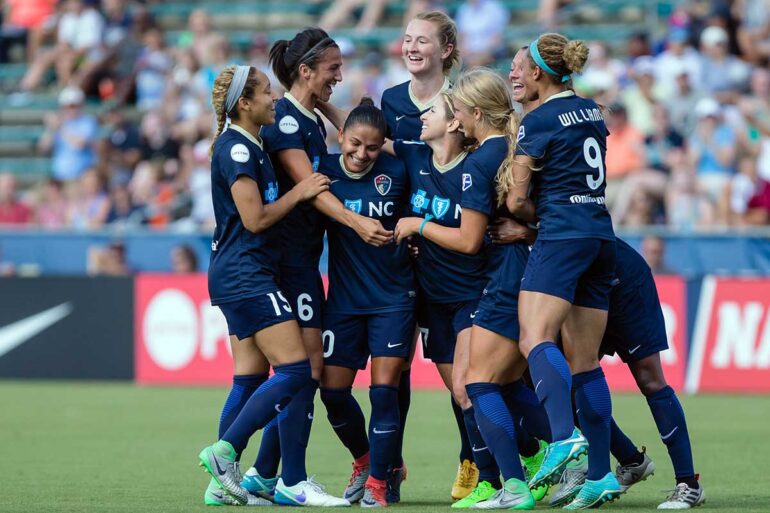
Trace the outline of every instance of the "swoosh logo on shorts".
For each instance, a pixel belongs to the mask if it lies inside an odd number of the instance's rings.
[[[630,354],[632,354],[638,350],[641,346],[641,345],[642,344],[638,345],[632,349],[631,349],[627,352]]]
[[[390,341],[387,345],[388,348],[392,348],[397,347],[403,345],[403,342],[401,342],[397,344],[391,344]]]

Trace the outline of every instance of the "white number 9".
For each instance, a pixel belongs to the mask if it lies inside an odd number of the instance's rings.
[[[314,313],[312,308],[309,304],[312,300],[310,295],[306,293],[303,293],[298,296],[297,301],[297,309],[299,318],[303,321],[307,321],[312,318]]]
[[[588,137],[585,141],[583,148],[584,157],[586,162],[591,168],[598,169],[599,173],[598,178],[594,178],[592,174],[587,174],[586,177],[587,184],[591,190],[595,190],[600,187],[604,180],[605,174],[604,163],[601,154],[600,147],[596,139],[592,137]]]

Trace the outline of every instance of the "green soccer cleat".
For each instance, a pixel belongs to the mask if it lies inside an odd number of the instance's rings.
[[[530,489],[536,489],[545,484],[555,484],[559,479],[564,469],[569,461],[576,459],[581,455],[586,453],[588,448],[588,444],[586,439],[576,427],[569,438],[551,443],[546,450],[544,459],[539,469],[529,482]]]
[[[527,457],[521,456],[521,461],[525,476],[525,479],[528,481],[535,475],[540,468],[544,459],[548,443],[539,439],[539,450],[535,455]],[[549,484],[544,484],[531,490],[532,494],[536,501],[540,501],[547,495],[549,488]]]
[[[478,503],[489,499],[498,491],[487,481],[480,481],[473,491],[465,497],[452,504],[450,508],[461,509],[467,509],[472,507]]]
[[[535,508],[536,502],[530,491],[526,482],[513,478],[506,480],[502,489],[497,491],[489,499],[474,504],[471,509],[498,509],[521,510],[531,510]]]
[[[211,446],[205,448],[199,453],[200,466],[203,466],[216,482],[218,486],[240,504],[247,504],[248,500],[248,492],[240,486],[241,478],[236,460],[236,453],[231,444],[222,439]]]
[[[624,491],[613,473],[609,472],[601,480],[586,480],[575,499],[563,508],[569,510],[576,510],[598,508],[604,503],[616,500]]]

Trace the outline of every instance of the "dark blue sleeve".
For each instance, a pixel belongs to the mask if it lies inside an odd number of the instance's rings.
[[[218,167],[230,187],[231,187],[240,176],[246,176],[258,183],[258,176],[259,156],[254,154],[246,145],[234,139],[219,147],[218,153],[215,157],[218,162]]]
[[[265,142],[267,151],[273,153],[283,150],[290,149],[297,149],[306,150],[307,145],[303,137],[303,132],[299,118],[279,103],[276,108],[276,121],[271,125],[267,125],[263,127],[260,134]]]
[[[392,139],[395,128],[395,114],[389,98],[389,90],[386,90],[383,94],[381,101],[381,109],[385,118],[387,126],[387,130],[386,137]]]
[[[489,171],[484,169],[481,162],[470,156],[463,165],[462,184],[462,194],[460,204],[463,209],[467,208],[478,211],[488,216],[492,214],[495,204],[494,187],[490,185],[490,181],[487,175]]]
[[[517,136],[516,155],[523,155],[538,159],[543,157],[546,152],[549,139],[547,132],[540,122],[539,117],[530,112],[522,119]]]

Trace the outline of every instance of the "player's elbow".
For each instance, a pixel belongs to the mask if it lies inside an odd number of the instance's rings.
[[[458,249],[462,253],[470,255],[474,255],[478,253],[481,249],[483,244],[483,238],[477,238],[464,238],[461,248]]]

